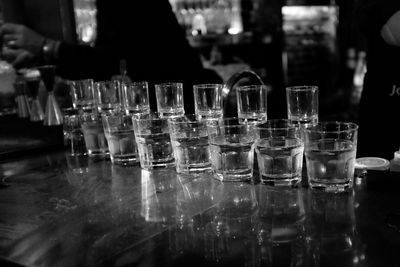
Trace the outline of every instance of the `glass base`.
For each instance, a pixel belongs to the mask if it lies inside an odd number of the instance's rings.
[[[114,164],[128,166],[136,165],[137,161],[136,155],[128,155],[120,156],[122,155],[115,156],[111,154],[110,153],[110,157],[112,164]]]
[[[272,178],[273,177],[267,177],[263,175],[261,175],[260,179],[262,184],[270,186],[279,187],[297,187],[298,185],[301,181],[301,176],[296,176],[288,178],[289,177],[280,178],[276,177]]]
[[[314,181],[309,181],[309,187],[313,190],[326,192],[331,193],[338,193],[347,192],[351,190],[352,190],[352,185],[349,180],[347,183],[333,184],[322,183]]]
[[[88,156],[91,157],[100,157],[109,158],[109,151],[99,150],[94,150],[88,149]]]
[[[188,166],[182,165],[177,166],[176,168],[176,172],[180,174],[194,174],[194,175],[203,173],[211,171],[211,163],[207,164],[205,164],[193,165],[193,164]]]
[[[253,177],[253,175],[251,171],[250,172],[242,173],[218,173],[214,172],[214,178],[220,181],[225,182],[250,182]]]
[[[172,157],[172,159],[165,161],[144,162],[140,162],[141,168],[147,170],[149,170],[161,168],[166,168],[175,167],[175,161]]]

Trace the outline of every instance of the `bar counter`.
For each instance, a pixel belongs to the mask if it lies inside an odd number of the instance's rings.
[[[78,161],[60,150],[0,164],[0,173],[4,178],[0,190],[0,266],[16,266],[20,264],[26,266],[400,266],[400,234],[400,193],[371,190],[366,186],[365,179],[356,178],[354,192],[338,194],[329,194],[312,191],[303,186],[297,189],[273,189],[264,185],[254,185],[243,183],[222,183],[206,173],[197,177],[179,175],[172,169],[149,171],[141,170],[139,166],[127,167],[111,165],[110,161],[82,158]]]

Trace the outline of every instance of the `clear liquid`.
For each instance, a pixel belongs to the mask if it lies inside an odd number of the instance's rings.
[[[192,173],[201,172],[206,170],[211,169],[211,164],[209,159],[210,155],[208,137],[204,136],[205,137],[191,137],[179,138],[172,141],[172,146],[174,151],[174,155],[176,160],[176,169],[178,173]]]
[[[356,147],[351,141],[345,140],[324,139],[310,144],[306,151],[307,172],[309,179],[310,186],[316,188],[322,188],[336,190],[343,190],[352,187],[356,154]]]
[[[252,176],[253,153],[252,147],[253,141],[250,137],[239,135],[235,135],[230,137],[226,137],[224,136],[213,138],[210,144],[210,151],[212,168],[217,178],[224,181],[240,181],[249,180]]]
[[[301,179],[303,160],[303,152],[304,148],[302,143],[296,142],[296,143],[273,147],[269,146],[266,146],[262,143],[256,147],[258,165],[261,181],[263,183],[271,185],[296,185]]]
[[[173,151],[172,150],[169,133],[161,133],[157,134],[140,134],[136,135],[136,141],[138,148],[140,163],[142,168],[147,169],[151,169],[154,167],[161,167],[172,166],[174,163]]]
[[[96,155],[107,154],[108,152],[108,146],[107,141],[105,137],[104,131],[102,126],[98,124],[82,124],[82,129],[84,136],[86,146],[89,155]]]
[[[106,133],[106,138],[107,138],[111,161],[114,163],[121,163],[123,164],[136,162],[137,156],[137,152],[135,138],[133,130],[124,130],[126,131],[121,131],[109,133]]]

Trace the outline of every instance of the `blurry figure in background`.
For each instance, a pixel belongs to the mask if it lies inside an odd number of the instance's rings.
[[[364,81],[364,86],[360,102],[359,113],[359,130],[358,157],[363,156],[376,156],[388,159],[392,158],[395,151],[399,149],[400,143],[400,136],[398,131],[400,100],[400,75],[398,65],[400,61],[400,1],[396,0],[358,0],[358,23],[361,30],[365,35],[367,44],[367,71]]]
[[[183,30],[176,19],[168,0],[150,1],[117,0],[113,1],[105,0],[96,0],[97,14],[97,39],[94,46],[76,44],[64,41],[48,38],[34,29],[29,28],[29,24],[13,23],[7,22],[0,28],[0,37],[4,43],[3,50],[3,58],[12,64],[16,69],[34,65],[53,64],[57,65],[57,74],[62,78],[72,80],[91,78],[98,80],[109,80],[115,75],[120,74],[120,63],[122,59],[126,62],[126,73],[134,81],[148,81],[150,85],[150,104],[153,110],[156,106],[154,84],[164,82],[184,82],[185,109],[187,113],[194,113],[193,94],[193,84],[200,83],[219,83],[223,81],[216,72],[203,67],[199,54],[191,47]],[[17,3],[25,0],[1,0],[5,2]],[[8,12],[5,7],[4,13]]]

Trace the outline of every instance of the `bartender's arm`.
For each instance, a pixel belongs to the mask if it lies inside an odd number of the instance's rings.
[[[395,14],[391,16],[384,26],[382,27],[381,31],[381,35],[385,42],[391,45],[396,46],[400,46],[400,10],[395,13]]]

